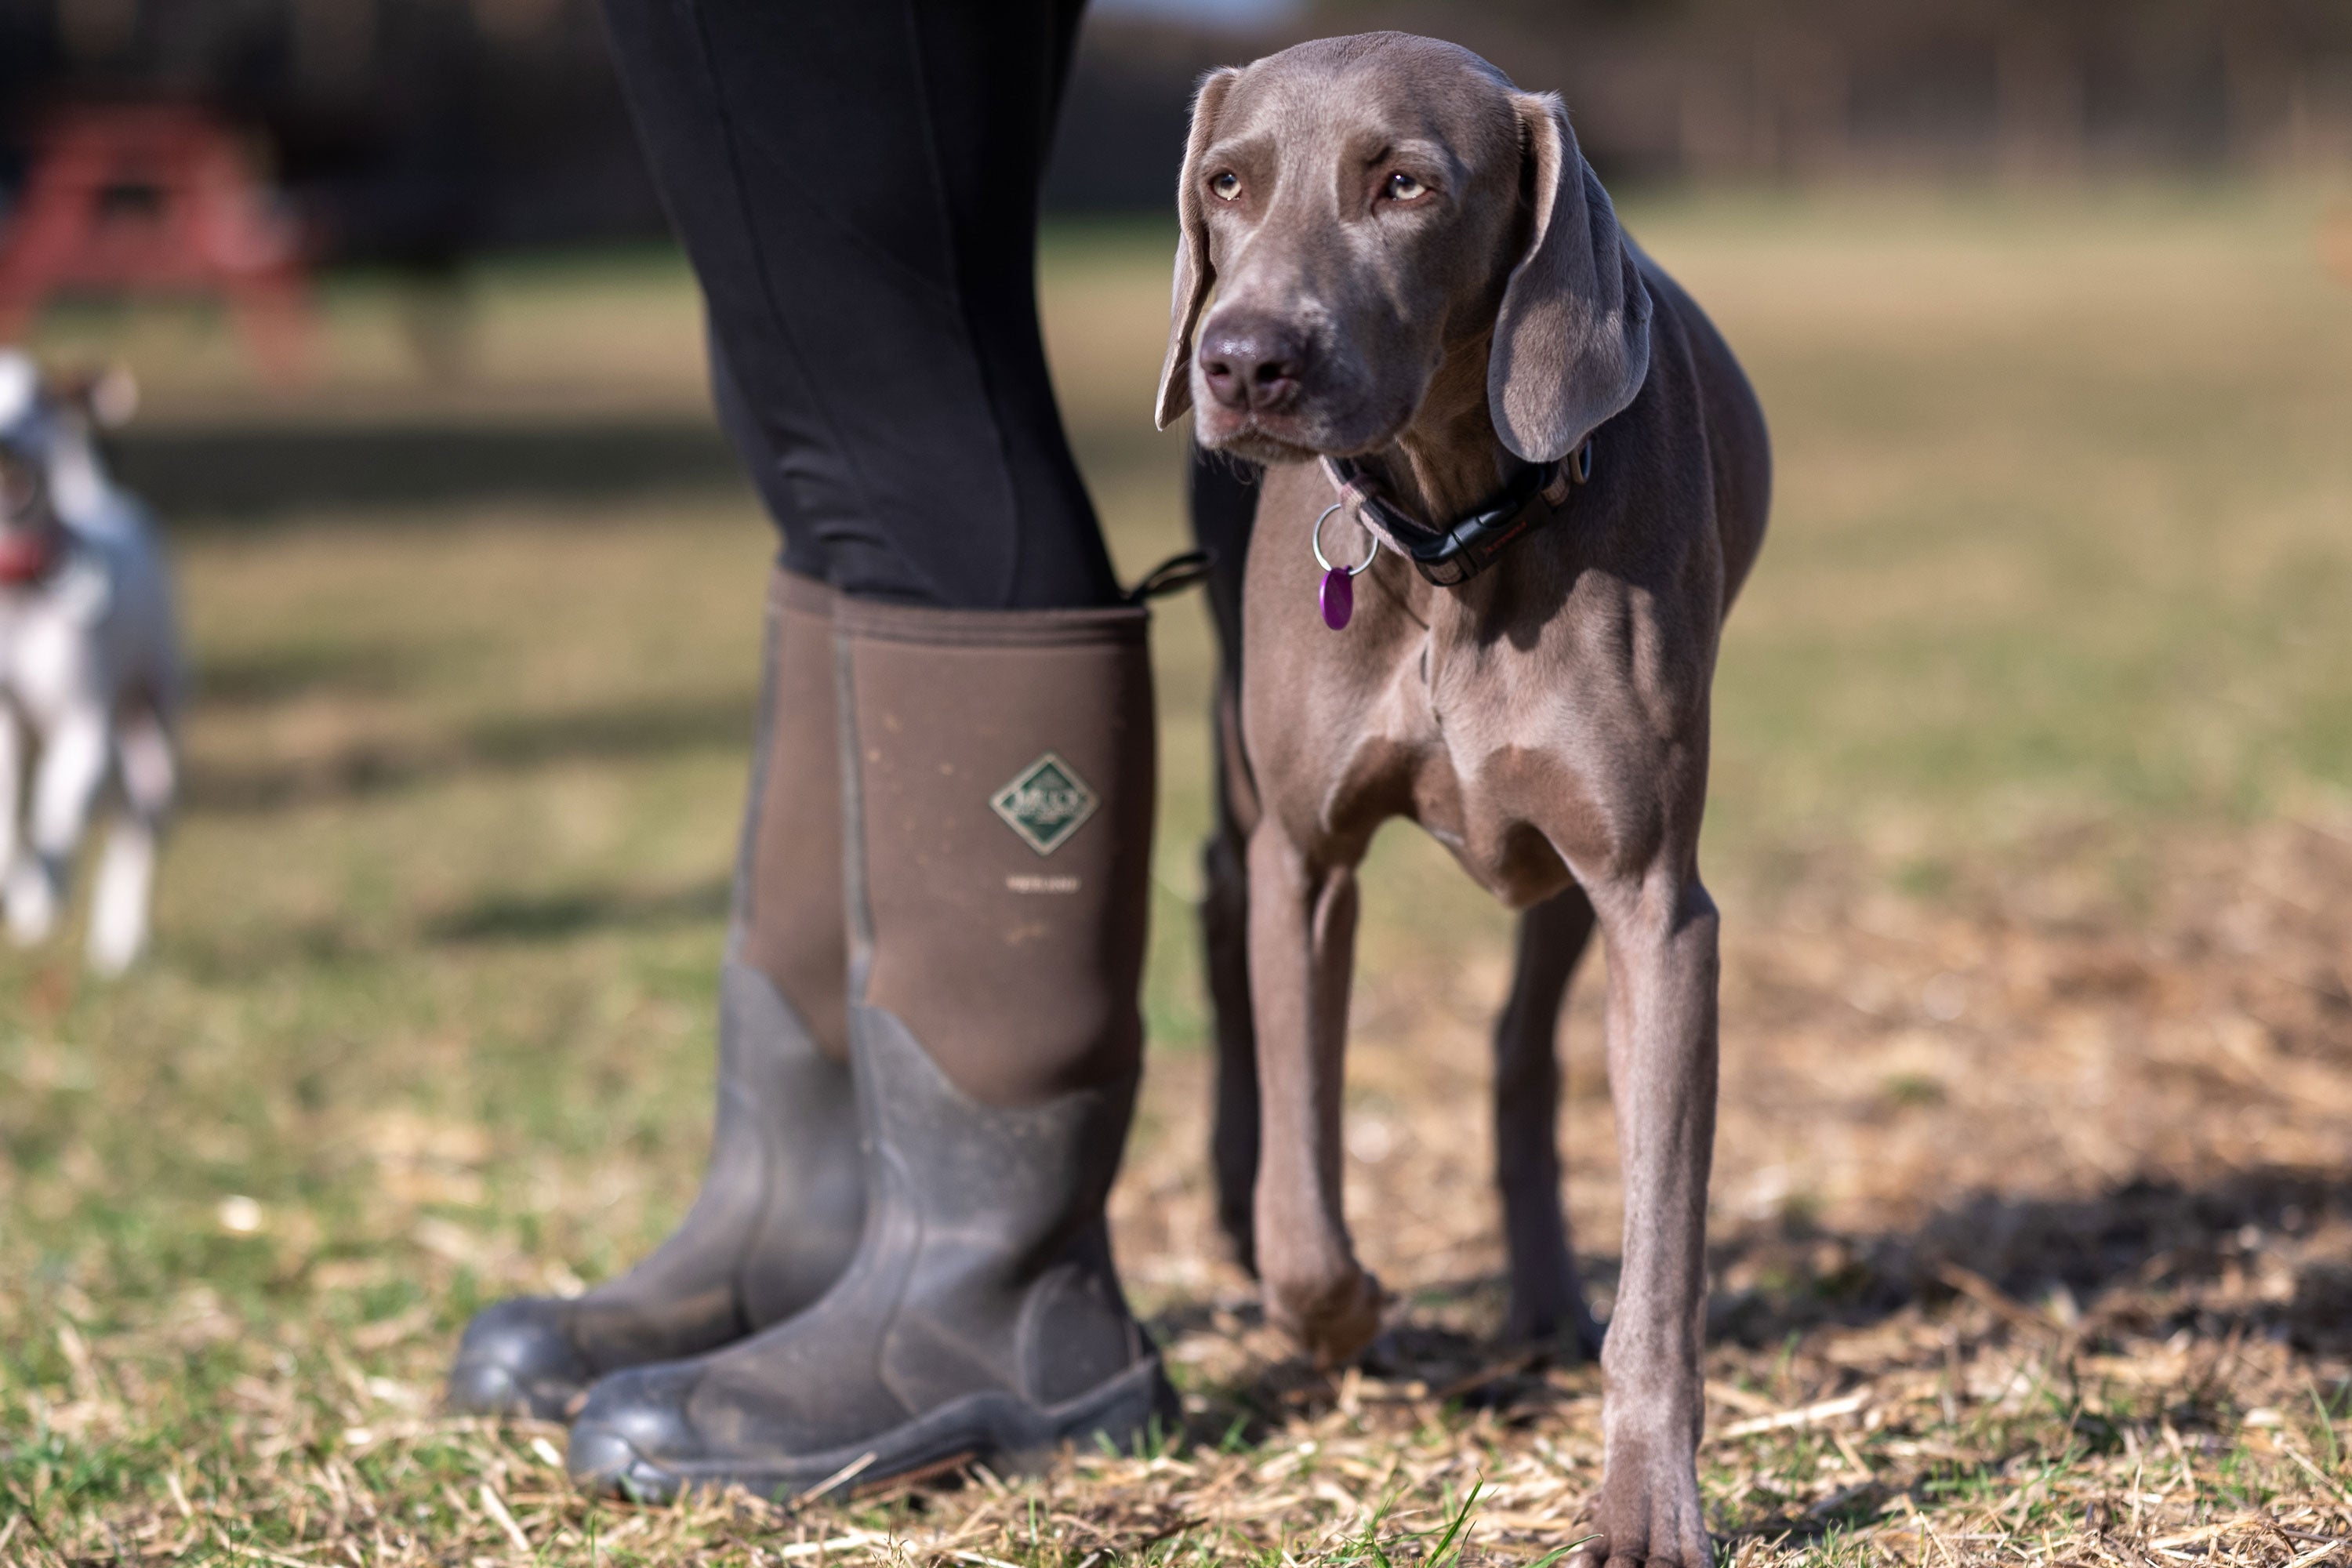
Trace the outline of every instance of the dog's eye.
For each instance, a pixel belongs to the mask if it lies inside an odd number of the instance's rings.
[[[1210,181],[1210,190],[1222,201],[1231,202],[1240,195],[1242,188],[1241,181],[1235,174],[1229,171],[1218,174]]]
[[[1410,174],[1396,172],[1390,175],[1385,184],[1385,194],[1390,199],[1401,202],[1411,202],[1426,194],[1427,188],[1423,183]]]

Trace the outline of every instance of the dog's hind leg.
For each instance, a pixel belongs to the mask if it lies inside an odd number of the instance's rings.
[[[1190,504],[1195,542],[1212,556],[1207,595],[1219,648],[1220,665],[1212,716],[1217,817],[1202,852],[1203,889],[1200,915],[1217,1053],[1212,1155],[1219,1222],[1239,1263],[1255,1272],[1253,1215],[1261,1128],[1255,1034],[1250,990],[1247,844],[1260,810],[1241,741],[1238,700],[1242,652],[1241,609],[1243,571],[1258,500],[1257,473],[1234,460],[1194,448],[1192,454]]]
[[[89,967],[103,974],[120,974],[142,954],[148,942],[154,866],[160,837],[175,793],[175,769],[170,742],[162,721],[150,708],[125,714],[117,737],[118,759],[125,806],[111,825],[97,874],[87,955]]]
[[[1200,914],[1217,1055],[1211,1154],[1218,1219],[1238,1263],[1256,1272],[1253,1214],[1262,1131],[1256,1042],[1250,986],[1247,836],[1221,789],[1217,824],[1202,855],[1204,886]],[[1221,713],[1221,751],[1234,738]]]
[[[22,849],[21,826],[26,756],[24,722],[15,705],[4,695],[0,695],[0,890],[13,884]]]
[[[1505,1334],[1513,1341],[1559,1341],[1585,1356],[1598,1355],[1601,1338],[1584,1297],[1562,1205],[1556,1121],[1562,1080],[1557,1053],[1559,1018],[1565,993],[1595,926],[1594,910],[1583,889],[1573,887],[1526,911],[1519,920],[1513,987],[1495,1029],[1494,1098],[1496,1178],[1502,1202],[1509,1264],[1510,1302]]]

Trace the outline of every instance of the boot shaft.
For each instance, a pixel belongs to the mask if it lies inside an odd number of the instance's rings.
[[[730,956],[762,973],[804,1023],[822,1052],[838,1062],[847,1062],[845,989],[847,950],[842,910],[843,852],[839,725],[833,626],[834,592],[820,582],[777,569],[769,592],[761,722],[736,872]]]
[[[1138,1005],[1148,914],[1156,767],[1156,731],[1144,611],[963,612],[843,601],[836,610],[847,786],[851,999],[895,1016],[961,1091],[992,1107],[1036,1106],[1075,1090],[1131,1078],[1139,1066],[1142,1030]]]

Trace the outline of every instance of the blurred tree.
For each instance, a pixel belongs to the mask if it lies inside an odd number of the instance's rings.
[[[1492,58],[1522,83],[1561,89],[1578,114],[1580,135],[1596,159],[1632,171],[1702,176],[1990,171],[2023,177],[2064,176],[2099,168],[2210,165],[2312,167],[2352,162],[2352,6],[2336,0],[1910,0],[1893,5],[1864,0],[1317,0],[1299,35],[1388,26],[1452,37]]]
[[[1047,199],[1060,208],[1165,207],[1192,88],[1201,70],[1318,34],[1391,26],[1451,37],[1487,56],[1522,83],[1564,93],[1588,153],[1612,177],[1751,179],[1970,174],[2042,179],[2147,168],[2316,169],[2352,166],[2352,3],[2340,0],[1255,0],[1263,26],[1246,31],[1254,0],[1217,0],[1189,27],[1173,0],[1097,13],[1082,45]],[[663,231],[609,68],[594,0],[0,0],[0,194],[21,178],[22,139],[45,102],[98,95],[198,98],[269,132],[284,179],[341,254],[425,264],[483,246]]]

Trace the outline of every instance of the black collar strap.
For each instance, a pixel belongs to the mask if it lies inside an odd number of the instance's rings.
[[[1324,458],[1328,476],[1362,523],[1389,546],[1408,558],[1426,581],[1439,587],[1459,586],[1487,567],[1517,541],[1554,520],[1572,487],[1590,478],[1593,450],[1590,439],[1567,459],[1525,466],[1508,481],[1496,500],[1438,530],[1405,515],[1373,489],[1369,478],[1351,458]]]

